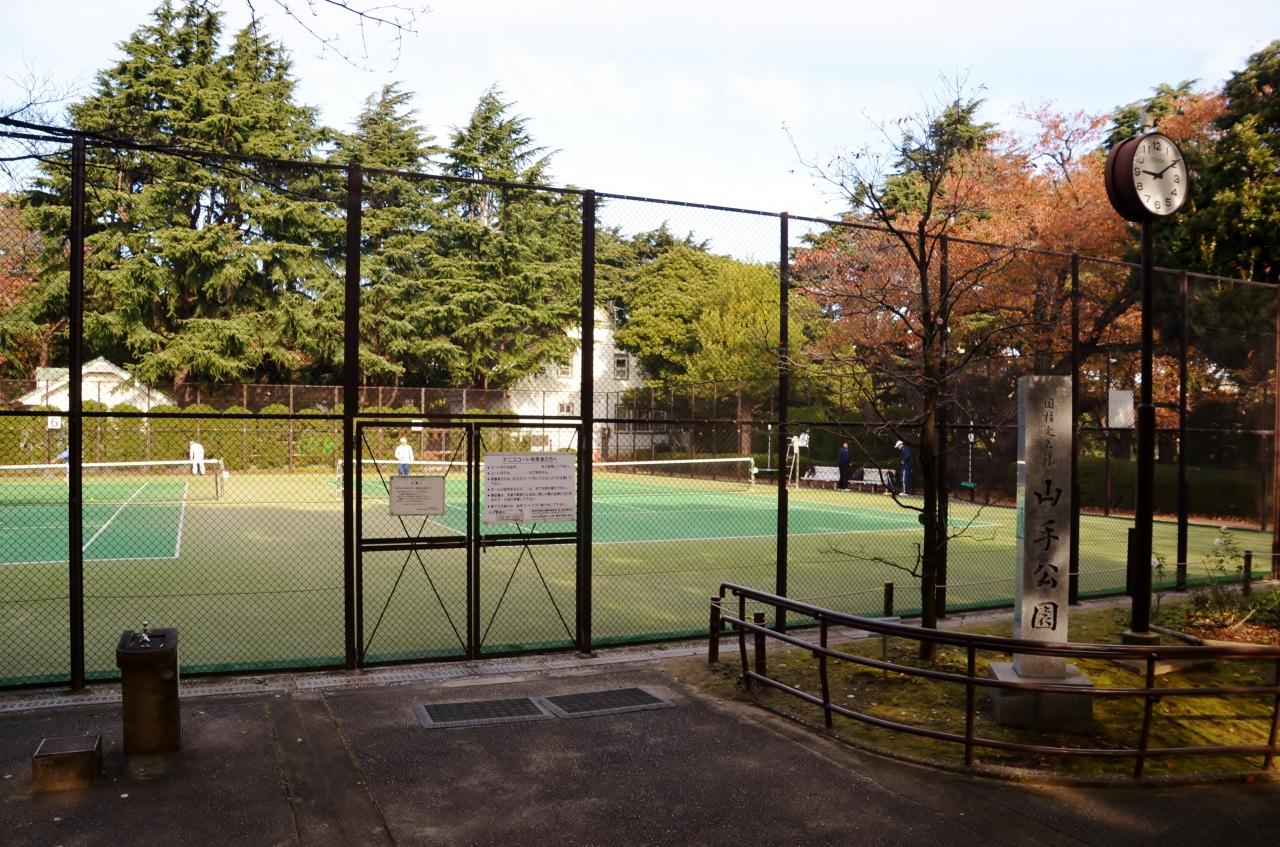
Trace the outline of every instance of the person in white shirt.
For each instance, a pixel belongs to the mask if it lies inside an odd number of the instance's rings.
[[[408,443],[406,438],[401,437],[398,445],[395,450],[395,457],[397,464],[398,475],[407,476],[410,472],[410,468],[414,458],[414,454],[412,448]]]
[[[189,456],[191,463],[192,475],[205,475],[206,470],[205,457],[205,449],[201,443],[193,440],[189,445]]]

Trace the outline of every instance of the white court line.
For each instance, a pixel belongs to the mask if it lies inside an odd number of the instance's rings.
[[[189,488],[189,481],[184,483],[184,491],[181,504],[178,526],[176,532],[176,538],[173,559],[179,558],[185,517],[185,510]]]
[[[123,502],[111,516],[86,543],[82,546],[82,553],[86,551],[111,524],[115,519],[145,488],[149,483],[144,482],[130,497]]]
[[[113,559],[84,559],[84,564],[90,564],[98,562],[172,562],[179,557],[172,555],[127,555],[127,557],[121,557]],[[46,559],[41,562],[0,562],[0,568],[17,567],[25,567],[29,564],[67,564],[67,559]]]
[[[725,541],[759,539],[770,539],[778,537],[776,533],[752,535],[733,535],[706,537],[646,539],[603,541],[593,541],[591,545],[673,543],[715,541]],[[919,532],[918,526],[890,529],[855,530],[789,533],[788,537],[828,536],[835,535],[885,533],[908,532],[906,531]]]

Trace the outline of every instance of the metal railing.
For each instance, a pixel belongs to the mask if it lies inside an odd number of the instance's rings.
[[[719,640],[727,624],[737,635],[743,683],[749,689],[754,682],[775,689],[823,709],[825,726],[831,728],[836,714],[870,725],[939,741],[963,745],[965,766],[973,767],[976,748],[1059,757],[1134,758],[1134,778],[1141,778],[1146,760],[1153,757],[1263,755],[1262,771],[1271,769],[1278,751],[1277,736],[1280,731],[1280,646],[1251,645],[1163,646],[1090,644],[1052,644],[1021,639],[930,629],[884,620],[844,614],[733,583],[721,583],[718,596],[711,600],[708,661],[719,662]],[[1006,689],[1029,693],[1047,693],[1104,698],[1140,698],[1145,702],[1136,745],[1121,748],[1079,747],[1026,743],[978,736],[976,724],[979,689]],[[965,688],[964,733],[950,732],[882,717],[836,702],[832,697],[829,659]],[[1269,697],[1272,701],[1267,743],[1170,747],[1150,746],[1155,704],[1172,697]],[[1041,655],[1064,658],[1135,662],[1144,669],[1144,686],[1127,688],[1092,688],[1083,696],[1079,687],[1062,684],[1013,682],[978,675],[978,658],[980,653]],[[829,646],[831,627],[842,627],[875,635],[955,647],[965,652],[965,672],[959,673],[932,667],[918,667],[887,660],[861,656]],[[1158,687],[1156,669],[1161,661],[1176,660],[1265,661],[1274,663],[1273,684],[1208,687]],[[811,653],[817,659],[820,694],[812,694],[769,675],[766,644],[771,638]],[[747,620],[747,601],[811,618],[818,624],[818,643],[768,628],[764,611],[757,611]],[[725,611],[726,596],[737,597],[737,616]],[[753,656],[748,656],[747,633],[753,633]]]

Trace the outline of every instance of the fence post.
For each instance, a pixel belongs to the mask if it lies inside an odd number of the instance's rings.
[[[934,614],[938,620],[946,617],[946,585],[948,580],[949,490],[947,459],[949,444],[948,410],[944,403],[938,402],[935,413],[937,446],[936,465],[936,499],[935,526],[937,534],[937,561],[934,573]],[[939,280],[940,290],[938,306],[940,358],[940,396],[946,396],[947,390],[948,355],[948,329],[949,311],[948,306],[950,282],[949,267],[949,237],[944,233],[939,240],[940,257]]]
[[[1079,395],[1079,375],[1081,363],[1080,336],[1080,257],[1078,253],[1072,253],[1070,267],[1072,285],[1071,298],[1071,400],[1072,406],[1070,440],[1070,470],[1072,483],[1070,491],[1070,538],[1068,558],[1069,587],[1068,592],[1068,603],[1074,605],[1079,603],[1079,554],[1080,532],[1079,524],[1080,502],[1080,491],[1078,465],[1080,400]],[[971,749],[965,754],[971,759],[972,753]]]
[[[1126,596],[1133,597],[1135,586],[1134,539],[1135,528],[1129,527],[1126,534],[1126,563],[1125,592]]]
[[[355,416],[358,403],[360,318],[360,260],[363,170],[357,162],[348,166],[347,178],[344,309],[343,424],[343,435],[344,595],[345,662],[348,669],[357,667],[359,647],[356,641],[356,605],[361,600],[356,595],[357,546],[358,542],[355,514],[354,470],[360,454],[355,438]]]
[[[894,590],[895,586],[893,582],[884,582],[884,589],[883,614],[886,618],[894,616]]]
[[[583,195],[581,259],[581,343],[580,428],[578,440],[579,495],[578,500],[578,540],[576,554],[576,644],[579,654],[590,654],[592,644],[592,587],[591,576],[592,508],[592,465],[594,450],[594,355],[596,194],[588,189]]]
[[[1251,594],[1252,589],[1253,571],[1253,553],[1249,550],[1245,550],[1243,556],[1242,589],[1242,593],[1247,596]]]
[[[68,551],[70,667],[71,687],[78,691],[85,687],[85,652],[84,577],[82,492],[83,432],[82,364],[83,356],[83,312],[85,225],[86,143],[83,135],[75,135],[72,146],[69,249],[69,293],[68,332],[69,336],[68,489]]]
[[[1280,427],[1280,373],[1280,367],[1274,372],[1271,396],[1275,398],[1273,415],[1272,452],[1272,508],[1271,537],[1272,571],[1273,578],[1280,578],[1276,563],[1277,558],[1280,554]],[[1280,343],[1280,297],[1278,297],[1275,307],[1275,340]],[[1280,358],[1280,348],[1272,347],[1278,351],[1276,356]]]
[[[1179,274],[1179,286],[1181,302],[1181,322],[1179,344],[1178,448],[1177,514],[1177,560],[1175,564],[1176,588],[1183,591],[1186,587],[1187,573],[1189,515],[1189,489],[1187,479],[1186,444],[1187,389],[1188,378],[1189,321],[1188,274],[1184,271]]]
[[[786,463],[788,430],[789,380],[788,350],[789,346],[789,214],[784,212],[780,214],[779,285],[780,300],[779,309],[778,384],[778,421],[780,468],[777,478],[778,482],[777,495],[776,580],[775,593],[785,597],[787,593],[788,545],[788,497]],[[775,609],[776,627],[779,632],[786,632],[786,616],[783,610]]]
[[[708,652],[708,664],[717,664],[719,657],[719,639],[721,631],[721,598],[717,596],[710,599],[710,610]]]
[[[763,630],[755,630],[754,635],[754,668],[756,675],[767,676],[766,643],[766,635]],[[766,623],[766,614],[762,611],[755,611],[753,615],[753,623],[762,628]]]

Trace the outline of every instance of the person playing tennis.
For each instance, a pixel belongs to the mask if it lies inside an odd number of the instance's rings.
[[[405,476],[409,475],[412,461],[413,463],[414,453],[406,438],[401,437],[394,453],[397,464],[397,471],[400,476]]]

